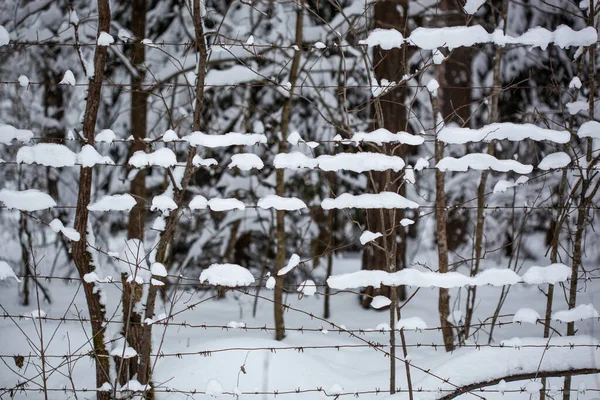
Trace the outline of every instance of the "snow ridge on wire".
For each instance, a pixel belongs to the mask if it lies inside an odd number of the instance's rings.
[[[365,40],[359,40],[359,43],[371,47],[379,46],[384,50],[390,50],[406,44],[426,50],[434,50],[444,46],[450,50],[461,47],[467,47],[479,44],[489,43],[501,46],[516,44],[538,47],[544,50],[552,43],[562,48],[593,45],[598,39],[598,33],[592,26],[576,31],[565,25],[560,25],[554,32],[541,27],[535,27],[516,37],[505,34],[500,28],[489,34],[480,24],[472,26],[462,26],[431,28],[420,27],[413,30],[410,36],[406,38],[398,31],[394,29],[374,29]]]

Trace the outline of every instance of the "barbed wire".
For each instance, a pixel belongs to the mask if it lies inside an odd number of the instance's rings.
[[[276,331],[276,327],[265,326],[254,326],[228,325],[195,324],[184,321],[171,321],[172,317],[166,317],[149,322],[130,322],[131,325],[154,325],[173,326],[193,329],[208,330],[216,330],[234,333],[242,331],[247,332],[255,331],[268,333]],[[375,334],[389,334],[389,328],[364,328],[350,329],[330,327],[311,328],[307,327],[285,327],[286,331],[302,333],[337,334],[350,333],[362,335]],[[600,348],[600,344],[576,344],[554,345],[547,344],[533,345],[478,343],[465,343],[458,347],[466,347],[480,348],[489,347],[510,348],[529,347],[536,348],[557,347],[585,347]],[[5,313],[0,315],[2,319],[35,320],[54,322],[91,322],[91,319],[84,316],[68,317],[33,316],[25,314],[9,314]],[[529,324],[526,322],[510,320],[512,321],[483,322],[473,323],[469,326],[475,329],[493,325],[499,327]],[[444,327],[436,326],[434,327],[408,328],[397,328],[396,331],[405,330],[413,333],[440,332]],[[406,345],[412,347],[444,347],[443,343],[417,343]],[[123,325],[122,321],[111,319],[103,319],[102,323]],[[453,324],[453,329],[463,329],[467,325]],[[515,314],[504,314],[498,318],[513,318]],[[540,318],[536,320],[536,324],[544,324],[544,320]],[[588,319],[600,322],[600,317]],[[290,346],[296,348],[299,346]]]
[[[408,83],[404,83],[388,86],[364,85],[350,84],[352,85],[310,84],[301,83],[295,89],[309,88],[310,89],[336,89],[340,90],[347,89],[392,89],[398,86],[403,86],[407,88],[412,88],[427,89],[427,85]],[[558,85],[534,85],[508,84],[499,86],[489,85],[472,86],[471,89],[484,90],[488,89],[491,90],[498,89],[502,90],[523,89],[557,90],[568,91],[572,89]],[[265,79],[259,83],[253,82],[248,82],[225,84],[215,84],[207,83],[203,86],[209,88],[264,87],[271,87],[287,89],[284,82],[278,83]],[[143,84],[151,89],[168,88],[195,88],[195,84],[185,83],[149,82]],[[53,87],[57,86],[70,87],[88,87],[89,83],[80,83],[68,84],[53,82],[39,82],[29,81],[26,86],[40,86]],[[101,87],[129,88],[136,85],[130,83],[102,82]],[[0,85],[12,85],[24,87],[19,81],[0,81]],[[447,85],[446,89],[464,89],[464,86],[457,86]],[[153,91],[152,90],[136,89],[130,91],[144,93]]]
[[[326,396],[335,398],[343,396],[350,396],[357,397],[361,395],[372,394],[382,394],[389,393],[388,389],[377,388],[368,390],[341,391],[335,390],[329,390],[322,387],[317,387],[313,389],[302,389],[298,387],[297,389],[265,391],[222,391],[220,394],[230,396],[263,396],[267,395],[276,397],[282,395],[293,395],[311,393],[320,393]],[[49,388],[30,388],[17,385],[14,387],[0,387],[0,389],[6,393],[11,392],[17,393],[22,392],[44,392],[42,391],[70,393],[76,392],[87,393],[96,393],[97,389],[63,387],[59,388],[47,387]],[[192,395],[209,395],[214,392],[208,392],[204,390],[185,390],[157,385],[152,390],[159,393],[172,393]],[[473,391],[483,393],[527,393],[527,387],[521,387],[518,389],[492,389],[483,387]],[[445,389],[440,387],[431,389],[419,387],[410,390],[416,393],[452,393],[456,391],[452,389]],[[126,385],[117,390],[120,392],[141,392],[148,391],[151,389],[140,390],[138,387],[129,389]],[[600,392],[600,388],[572,389],[567,390],[575,393],[582,392]],[[400,387],[396,389],[396,393],[409,393],[409,390]],[[562,393],[566,390],[562,388],[558,388],[551,391]]]

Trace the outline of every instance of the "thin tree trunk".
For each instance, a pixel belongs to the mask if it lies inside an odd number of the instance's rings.
[[[475,240],[475,248],[474,261],[470,273],[471,278],[479,272],[482,254],[485,228],[485,197],[487,181],[489,176],[489,170],[482,171],[477,194],[477,210]],[[497,47],[494,58],[493,73],[493,90],[489,122],[492,123],[499,122],[499,98],[501,90],[501,64],[504,52],[502,47]],[[470,329],[475,307],[477,288],[478,287],[474,285],[467,288],[467,295],[464,328],[461,342],[468,340],[470,333]],[[503,7],[501,20],[506,21],[507,2],[503,0]],[[488,144],[488,154],[494,155],[494,142]],[[504,23],[505,28],[507,23]]]
[[[147,134],[147,102],[148,94],[143,91],[145,51],[145,46],[140,41],[146,37],[146,0],[133,0],[131,6],[131,31],[135,38],[135,43],[132,47],[131,61],[138,75],[132,74],[131,79],[132,84],[130,117],[131,133],[134,138],[130,150],[130,156],[136,152],[145,150],[144,138]],[[142,315],[134,310],[142,297],[143,291],[142,285],[133,280],[127,282],[128,274],[122,274],[123,293],[122,297],[124,330],[123,334],[128,344],[140,355],[144,349]],[[138,170],[130,185],[130,192],[137,202],[130,212],[128,227],[128,239],[140,239],[140,246],[143,246],[145,218],[145,210],[146,188],[145,184],[146,170],[142,168]],[[139,357],[123,359],[118,358],[117,369],[119,382],[122,386],[137,375],[139,367]]]
[[[440,273],[448,273],[447,217],[445,187],[445,173],[436,168],[435,175],[435,185],[436,189],[435,212],[436,223],[437,229],[436,236],[438,252],[438,269]],[[445,288],[439,288],[438,308],[440,323],[444,344],[446,351],[451,351],[455,349],[453,329],[449,321],[450,309],[449,291]],[[444,143],[437,140],[438,124],[444,123],[438,120],[440,98],[432,98],[434,121],[434,129],[436,133],[436,137],[434,145],[435,149],[435,158],[436,164],[443,158],[444,148]],[[443,70],[443,65],[438,70],[438,78],[442,80],[440,83],[440,89],[445,86]],[[442,94],[438,88],[438,95]]]
[[[95,357],[96,379],[96,387],[99,388],[110,381],[109,370],[109,360],[105,342],[105,308],[101,300],[100,292],[94,283],[84,283],[84,290],[91,322],[93,350]],[[92,256],[87,246],[88,214],[87,206],[90,205],[93,168],[81,167],[80,172],[79,188],[75,220],[75,228],[80,235],[80,240],[73,242],[73,258],[80,276],[83,280],[84,275],[94,271],[95,267],[92,262]],[[101,98],[102,84],[107,55],[107,46],[96,46],[94,58],[94,76],[89,80],[88,95],[83,124],[83,134],[88,144],[94,145],[96,122]],[[98,0],[98,28],[97,37],[103,32],[110,32],[110,9],[109,0]],[[97,391],[97,399],[102,400],[110,398],[110,392]]]
[[[588,208],[586,202],[586,193],[588,186],[584,180],[582,185],[581,200],[578,211],[572,265],[572,271],[570,284],[568,305],[570,310],[576,306],[576,300],[579,268],[582,260],[582,243],[585,226],[585,220],[588,212]],[[589,47],[589,93],[588,97],[589,109],[589,120],[593,122],[595,115],[595,78],[596,44]],[[570,400],[571,392],[571,375],[565,376],[564,384],[563,400]],[[590,4],[588,18],[588,26],[595,27],[595,7],[598,5],[592,0],[590,0]],[[586,159],[589,164],[592,160],[592,153],[593,143],[592,138],[588,138],[587,145]],[[571,322],[567,324],[567,335],[571,336],[575,334],[575,323]],[[590,204],[593,198],[593,193],[589,198]],[[580,179],[588,179],[583,177],[583,175]]]
[[[282,340],[285,336],[283,294],[284,276],[279,276],[277,272],[284,268],[287,254],[286,249],[285,226],[285,210],[276,210],[277,247],[275,271],[274,305],[275,335],[275,340]],[[281,131],[282,135],[279,145],[279,153],[285,153],[287,148],[287,138],[293,100],[294,90],[295,89],[300,67],[302,43],[303,39],[303,30],[304,0],[300,0],[297,11],[295,34],[295,43],[298,49],[294,52],[290,73],[290,79],[291,87],[289,95],[289,99],[285,102],[282,110],[281,125]],[[277,169],[276,174],[276,194],[283,197],[285,194],[284,169]]]
[[[192,15],[194,27],[196,49],[199,57],[197,71],[196,95],[194,109],[192,129],[197,132],[201,129],[204,100],[204,89],[207,70],[207,51],[201,11],[200,0],[193,0]],[[196,147],[191,146],[188,155],[179,191],[174,187],[175,194],[174,201],[179,208],[169,214],[166,223],[165,230],[161,232],[156,253],[156,261],[164,264],[168,256],[167,249],[173,238],[181,207],[183,205],[184,195],[195,169],[192,161],[197,152]],[[140,365],[138,377],[139,382],[145,385],[151,381],[151,372],[152,325],[148,324],[143,327],[143,349],[140,355]],[[156,305],[156,299],[158,292],[158,286],[150,285],[145,309],[144,318],[153,318]],[[146,398],[154,398],[154,393],[150,391],[146,393]],[[152,276],[153,279],[164,280],[162,277]]]
[[[329,250],[327,256],[327,270],[325,280],[327,280],[331,275],[333,271],[333,250],[335,247],[335,233],[337,229],[336,222],[336,210],[333,209],[328,211],[328,226],[329,242],[327,248]],[[325,286],[324,311],[324,318],[329,320],[331,313],[330,304],[331,292],[331,288],[327,285]],[[329,176],[330,188],[333,193],[337,193],[337,181],[335,172],[331,171]]]
[[[407,113],[404,104],[407,92],[406,87],[396,87],[383,95],[373,100],[372,115],[375,128],[385,128],[392,132],[397,132],[405,130],[407,126]],[[385,79],[391,82],[400,82],[406,72],[407,46],[398,49],[384,50],[376,47],[373,51],[373,65],[375,78],[379,81]],[[375,1],[373,6],[374,20],[374,28],[388,29],[393,28],[407,36],[407,26],[408,4],[407,0]],[[384,238],[375,240],[376,245],[369,245],[364,249],[362,270],[381,270],[386,269],[389,261],[388,256],[384,251]],[[379,232],[386,236],[386,229],[392,229],[388,234],[396,236],[399,232],[403,240],[405,237],[393,222],[389,228],[382,224],[379,210],[373,209],[366,212],[367,227],[370,231]],[[391,185],[387,178],[387,173],[381,172],[372,172],[369,181],[370,190],[375,194],[385,190],[397,192],[399,188],[397,184]],[[362,291],[361,303],[363,307],[369,308],[373,297],[381,295],[391,298],[391,287],[380,286],[376,288],[369,286]],[[405,259],[406,246],[402,242],[397,250],[397,260],[393,260],[395,264]],[[384,154],[392,155],[394,148],[390,146],[383,146],[381,150]],[[404,146],[396,146],[399,156],[404,157],[406,152]],[[404,293],[404,289],[394,288],[397,292]]]

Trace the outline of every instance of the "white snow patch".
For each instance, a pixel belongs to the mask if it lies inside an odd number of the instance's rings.
[[[594,121],[587,121],[581,125],[578,131],[578,136],[581,138],[585,138],[589,137],[595,139],[600,139],[600,122]]]
[[[154,262],[151,266],[151,274],[154,276],[162,277],[166,277],[167,275],[167,271],[164,265],[160,263],[156,262]]]
[[[595,318],[599,318],[600,316],[599,314],[592,304],[581,304],[570,310],[566,310],[558,311],[552,314],[552,319],[555,320],[567,323],[582,320]]]
[[[439,140],[451,144],[463,144],[471,142],[490,142],[494,140],[498,140],[521,141],[526,139],[530,139],[536,141],[547,141],[564,144],[569,142],[570,138],[569,132],[565,130],[560,131],[542,128],[532,124],[498,123],[493,123],[477,129],[454,127],[444,127],[440,132],[438,136]]]
[[[115,132],[110,129],[104,129],[99,132],[95,137],[95,141],[98,142],[112,143],[116,138]]]
[[[29,130],[18,129],[11,125],[3,124],[0,123],[0,142],[7,145],[11,144],[13,140],[20,142],[27,142],[33,138],[33,132]]]
[[[405,132],[401,132],[393,133],[386,129],[381,128],[371,132],[357,132],[353,134],[349,141],[354,143],[365,142],[375,143],[380,145],[384,143],[398,143],[417,146],[424,143],[424,139],[422,136],[418,136]]]
[[[152,166],[171,167],[177,164],[176,154],[169,148],[161,148],[151,153],[147,153],[143,151],[136,151],[130,158],[128,163],[136,168],[140,168],[148,166]]]
[[[524,283],[536,285],[545,284],[554,284],[566,281],[571,276],[571,268],[561,263],[555,263],[544,267],[536,266],[531,267],[521,276]]]
[[[80,241],[80,234],[74,229],[65,227],[62,222],[58,219],[53,219],[49,224],[50,228],[55,232],[58,233],[60,232],[71,241]]]
[[[76,163],[81,165],[85,167],[92,167],[97,164],[108,165],[114,165],[114,161],[109,157],[100,155],[94,147],[90,145],[84,145],[81,150],[76,156]]]
[[[288,198],[275,195],[268,195],[258,200],[257,206],[263,209],[268,209],[272,208],[278,210],[295,211],[307,208],[307,205],[301,200],[295,197]]]
[[[56,202],[47,194],[35,189],[31,189],[22,191],[16,191],[8,189],[0,189],[0,201],[9,209],[14,209],[22,211],[37,211],[52,208],[56,206]]]
[[[384,296],[379,295],[374,297],[371,302],[371,307],[376,309],[380,309],[388,306],[391,304],[391,300],[388,298]]]
[[[123,195],[116,194],[118,195],[109,195],[105,196],[101,199],[95,203],[88,205],[88,210],[93,211],[129,211],[136,205],[136,201],[131,195],[127,194],[121,194]]]
[[[14,278],[17,282],[21,282],[21,281],[17,276],[12,268],[8,263],[4,261],[0,261],[0,281],[10,278]]]
[[[245,210],[245,205],[240,200],[232,198],[228,198],[224,199],[220,198],[213,198],[208,200],[207,204],[209,208],[213,211],[218,211],[241,210]]]
[[[0,46],[8,45],[10,42],[10,36],[7,30],[1,25],[0,26]]]
[[[287,265],[280,270],[279,270],[277,274],[278,276],[282,276],[286,274],[292,270],[297,266],[299,265],[300,261],[300,256],[296,254],[293,254],[290,258]]]
[[[568,166],[571,162],[571,158],[567,153],[563,152],[555,152],[557,153],[552,153],[543,158],[541,162],[538,164],[538,168],[543,170],[547,170],[561,168]]]
[[[377,239],[378,238],[384,236],[379,232],[373,232],[366,230],[361,235],[359,239],[359,240],[362,246],[368,243]]]
[[[256,154],[250,153],[244,153],[242,154],[236,154],[231,157],[231,161],[228,167],[229,169],[236,168],[241,170],[248,171],[254,169],[261,170],[264,166],[263,161]]]
[[[66,85],[75,86],[76,84],[76,80],[74,74],[71,70],[67,70],[64,75],[62,79],[59,83],[59,85]]]
[[[541,318],[538,312],[533,309],[529,308],[521,308],[514,314],[513,318],[513,322],[524,323],[536,324],[539,319]]]
[[[374,47],[378,46],[385,50],[389,50],[393,48],[399,48],[405,41],[404,37],[398,30],[394,29],[374,29],[365,40],[359,40],[359,44],[366,45],[369,47]]]
[[[299,292],[306,296],[313,296],[316,292],[316,284],[311,280],[304,280],[299,286],[297,290]]]
[[[177,141],[179,140],[179,138],[176,132],[172,130],[168,130],[163,134],[162,139],[162,141],[168,143],[168,142]]]
[[[203,270],[200,276],[200,283],[208,282],[210,285],[232,287],[243,286],[247,286],[253,284],[255,279],[248,269],[236,264],[212,264],[207,269]]]
[[[22,87],[27,87],[29,84],[29,79],[28,77],[24,75],[20,75],[18,78],[19,85]]]
[[[97,45],[100,46],[108,46],[114,43],[114,39],[113,36],[106,32],[101,31],[97,40]]]
[[[167,213],[174,210],[178,208],[176,204],[172,198],[164,194],[153,197],[151,205],[151,211],[159,210],[164,213]]]
[[[520,176],[520,177],[513,182],[514,181],[502,180],[502,179],[497,182],[493,189],[493,193],[504,193],[507,189],[519,186],[519,185],[523,185],[529,181],[529,178],[525,176]]]
[[[191,134],[182,138],[182,139],[188,142],[193,146],[202,146],[211,148],[224,147],[238,145],[244,145],[248,146],[262,143],[266,145],[267,141],[266,136],[262,134],[250,133],[241,133],[233,132],[222,135],[210,135],[200,132],[194,132]]]
[[[38,164],[56,168],[70,166],[74,166],[76,161],[76,155],[67,147],[61,144],[47,143],[40,143],[32,146],[21,147],[17,153],[16,159],[18,163],[33,164]]]
[[[200,155],[195,155],[192,161],[192,164],[197,167],[204,166],[204,167],[217,166],[218,162],[213,158],[204,159],[199,156]]]
[[[395,156],[389,156],[384,154],[367,152],[361,152],[357,153],[341,153],[334,155],[322,155],[316,158],[320,169],[326,171],[338,171],[342,170],[353,171],[359,173],[369,171],[379,171],[392,170],[396,172],[404,168],[405,163],[402,158]]]
[[[491,155],[482,153],[472,153],[459,158],[446,157],[439,161],[436,167],[441,171],[454,171],[465,172],[469,169],[480,170],[490,169],[495,171],[504,172],[513,171],[520,174],[527,174],[533,171],[533,166],[522,164],[520,162],[513,160],[500,160]]]
[[[382,192],[377,194],[369,194],[353,195],[346,193],[343,194],[334,199],[329,198],[323,200],[321,204],[322,208],[326,210],[335,209],[353,208],[370,209],[380,208],[389,209],[397,208],[401,209],[408,208],[414,209],[420,206],[416,203],[394,192]]]
[[[485,0],[467,0],[465,5],[463,6],[463,10],[468,14],[470,15],[475,14],[480,7],[484,4],[485,4]]]
[[[405,227],[411,225],[415,223],[415,221],[411,219],[405,218],[403,218],[400,222],[401,225]]]
[[[189,204],[189,208],[193,210],[204,209],[206,209],[208,205],[208,201],[204,196],[200,195],[196,195]]]

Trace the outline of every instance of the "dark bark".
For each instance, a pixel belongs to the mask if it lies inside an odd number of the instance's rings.
[[[571,369],[555,371],[535,371],[537,372],[519,374],[501,377],[481,382],[474,383],[469,385],[462,386],[454,391],[440,398],[439,400],[451,400],[463,394],[483,388],[499,384],[501,381],[510,382],[530,380],[542,378],[547,378],[567,376],[578,375],[587,375],[600,373],[600,369],[594,368],[585,368],[583,369]]]
[[[92,257],[87,246],[88,212],[87,206],[90,204],[93,172],[92,168],[82,167],[80,171],[79,189],[77,203],[75,221],[75,229],[80,233],[80,240],[73,243],[73,258],[81,279],[86,274],[92,272],[95,268],[92,262]],[[109,359],[105,344],[105,330],[104,326],[105,310],[100,298],[100,291],[95,288],[95,283],[84,283],[84,290],[91,322],[93,351],[95,355],[96,383],[97,388],[110,381],[109,370]],[[107,55],[107,46],[96,46],[94,58],[94,77],[89,79],[88,94],[83,123],[83,134],[90,146],[94,144],[96,122],[101,98],[102,84]],[[110,32],[110,9],[109,0],[98,0],[98,30],[97,37],[103,32]],[[97,392],[97,398],[101,400],[110,398],[110,392]]]
[[[145,151],[145,145],[143,140],[147,135],[147,104],[148,94],[142,89],[145,75],[144,65],[145,59],[145,47],[140,41],[146,37],[146,0],[133,0],[131,6],[131,30],[137,42],[132,47],[131,61],[138,75],[132,73],[131,80],[132,85],[130,118],[131,132],[134,139],[130,149],[130,156],[137,151]],[[137,303],[141,300],[143,290],[142,286],[134,281],[127,282],[128,274],[122,274],[123,293],[122,297],[124,328],[124,336],[128,344],[140,355],[144,346],[143,336],[142,315],[134,311]],[[139,169],[130,185],[130,193],[136,200],[136,204],[130,212],[128,227],[128,239],[139,239],[143,245],[145,218],[145,210],[146,188],[145,183],[146,169]],[[138,357],[123,359],[118,358],[117,369],[120,385],[124,384],[135,377],[139,368]]]
[[[275,337],[276,340],[282,340],[285,336],[284,318],[283,291],[284,277],[277,274],[285,265],[286,256],[285,221],[285,211],[277,209],[276,215],[277,247],[275,273],[274,304],[274,316],[276,332]],[[287,148],[287,138],[293,100],[293,95],[300,68],[301,54],[303,35],[303,9],[304,5],[303,0],[301,0],[297,10],[297,18],[295,30],[295,42],[299,50],[295,51],[292,62],[290,73],[290,84],[291,82],[290,96],[284,104],[282,111],[281,124],[281,131],[282,135],[279,147],[279,153],[285,153]],[[276,195],[284,197],[285,193],[284,170],[279,168],[276,172]]]
[[[207,70],[207,50],[203,27],[200,0],[193,0],[192,15],[194,27],[196,49],[199,57],[198,66],[194,110],[192,127],[193,131],[200,131],[202,124],[202,115],[204,103],[204,89]],[[192,162],[197,150],[192,146],[189,150],[180,189],[175,189],[174,201],[179,208],[171,213],[167,218],[165,229],[160,236],[156,254],[156,261],[165,264],[168,256],[167,250],[172,241],[179,216],[179,211],[183,203],[185,193],[195,169]],[[152,340],[152,324],[143,326],[143,348],[140,354],[140,363],[138,379],[142,384],[150,383],[152,371],[151,358]],[[156,305],[156,299],[158,292],[158,286],[150,285],[145,309],[144,318],[153,318]],[[153,398],[155,394],[151,391],[146,393],[146,398]],[[164,281],[163,277],[152,276],[153,279]]]
[[[406,131],[407,127],[407,113],[404,103],[407,94],[405,86],[399,86],[375,100],[372,109],[376,128],[385,128],[392,132]],[[386,79],[391,82],[397,82],[401,81],[406,72],[407,46],[397,49],[383,50],[377,47],[373,51],[373,62],[375,78],[379,81]],[[377,1],[374,6],[374,28],[389,29],[393,28],[407,35],[407,26],[408,2],[405,0]],[[375,240],[379,247],[370,245],[364,249],[362,269],[367,270],[387,270],[387,256],[383,250],[384,238]],[[398,221],[388,221],[383,223],[378,209],[366,211],[367,229],[373,232],[379,232],[394,238],[401,232],[396,227]],[[386,183],[386,172],[373,172],[369,181],[369,188],[374,194],[385,190],[396,192],[400,191],[399,184]],[[391,296],[390,288],[382,286],[378,288],[372,287],[365,288],[361,300],[363,307],[368,308],[373,297],[378,295]],[[394,260],[395,264],[404,265],[400,262],[405,259],[406,246],[402,243],[398,248],[398,260]],[[397,146],[396,155],[404,157],[406,150],[403,146]],[[392,146],[384,146],[381,150],[386,154],[392,155]],[[400,300],[404,299],[404,288],[396,288]],[[402,212],[396,212],[397,217],[402,218]],[[405,239],[405,235],[401,235],[401,239]],[[391,181],[397,181],[395,176]]]

